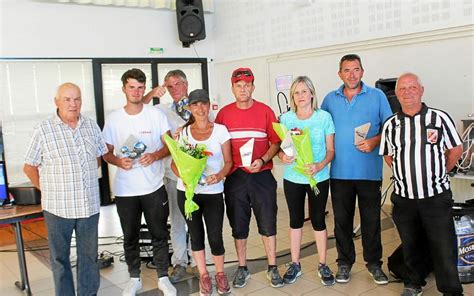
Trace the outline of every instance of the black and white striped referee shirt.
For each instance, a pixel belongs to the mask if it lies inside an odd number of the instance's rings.
[[[394,192],[399,196],[412,199],[420,199],[434,196],[448,190],[450,187],[446,167],[445,151],[461,144],[461,139],[456,130],[454,122],[446,112],[428,107],[423,102],[421,111],[412,117],[400,112],[389,117],[384,124],[379,153],[383,155],[389,155],[393,157],[392,169],[395,180]]]

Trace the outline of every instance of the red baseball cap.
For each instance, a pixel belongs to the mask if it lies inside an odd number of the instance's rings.
[[[250,68],[239,68],[235,70],[234,70],[231,77],[231,83],[233,84],[238,81],[243,80],[246,82],[253,82],[254,80],[254,76]]]

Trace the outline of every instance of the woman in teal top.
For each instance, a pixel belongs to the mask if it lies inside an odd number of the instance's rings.
[[[284,192],[289,211],[290,221],[291,262],[284,276],[285,283],[294,283],[301,274],[301,266],[299,261],[302,232],[305,212],[304,207],[306,196],[308,196],[308,203],[310,216],[319,257],[318,274],[323,285],[333,285],[335,280],[332,272],[326,264],[327,236],[325,221],[325,212],[329,188],[329,169],[328,165],[334,157],[334,136],[335,130],[331,114],[317,107],[317,100],[313,84],[307,76],[299,76],[293,81],[290,91],[290,102],[291,110],[281,116],[280,121],[289,130],[296,128],[303,130],[309,127],[314,163],[307,165],[307,172],[315,177],[320,194],[316,195],[309,185],[308,178],[294,169],[295,163],[295,157],[286,155],[281,149],[277,155],[286,166],[284,174]]]

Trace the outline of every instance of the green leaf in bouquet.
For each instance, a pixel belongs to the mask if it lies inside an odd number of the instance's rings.
[[[187,219],[191,219],[192,213],[193,212],[200,208],[193,200],[194,192],[200,178],[206,167],[207,161],[207,155],[201,158],[197,158],[193,155],[200,155],[193,150],[180,147],[177,142],[167,135],[165,135],[164,138],[165,142],[169,149],[174,162],[178,170],[180,177],[185,185],[185,194],[186,198],[185,205],[185,215]],[[203,144],[204,148],[203,151],[207,148]]]
[[[319,194],[319,191],[316,186],[317,182],[313,176],[307,173],[305,165],[310,164],[314,162],[311,144],[310,132],[309,128],[304,128],[302,135],[293,135],[291,136],[293,140],[294,146],[297,153],[296,163],[294,169],[301,174],[307,177],[310,185],[315,194]]]

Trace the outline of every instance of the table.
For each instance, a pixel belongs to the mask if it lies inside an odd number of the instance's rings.
[[[15,206],[11,208],[4,209],[0,209],[0,224],[11,224],[15,231],[15,237],[17,249],[19,265],[21,277],[21,282],[18,281],[14,283],[18,288],[22,290],[26,290],[27,295],[32,295],[31,290],[29,283],[27,270],[25,256],[23,239],[22,235],[21,222],[27,219],[37,218],[43,216],[41,205],[26,205],[24,206]]]

